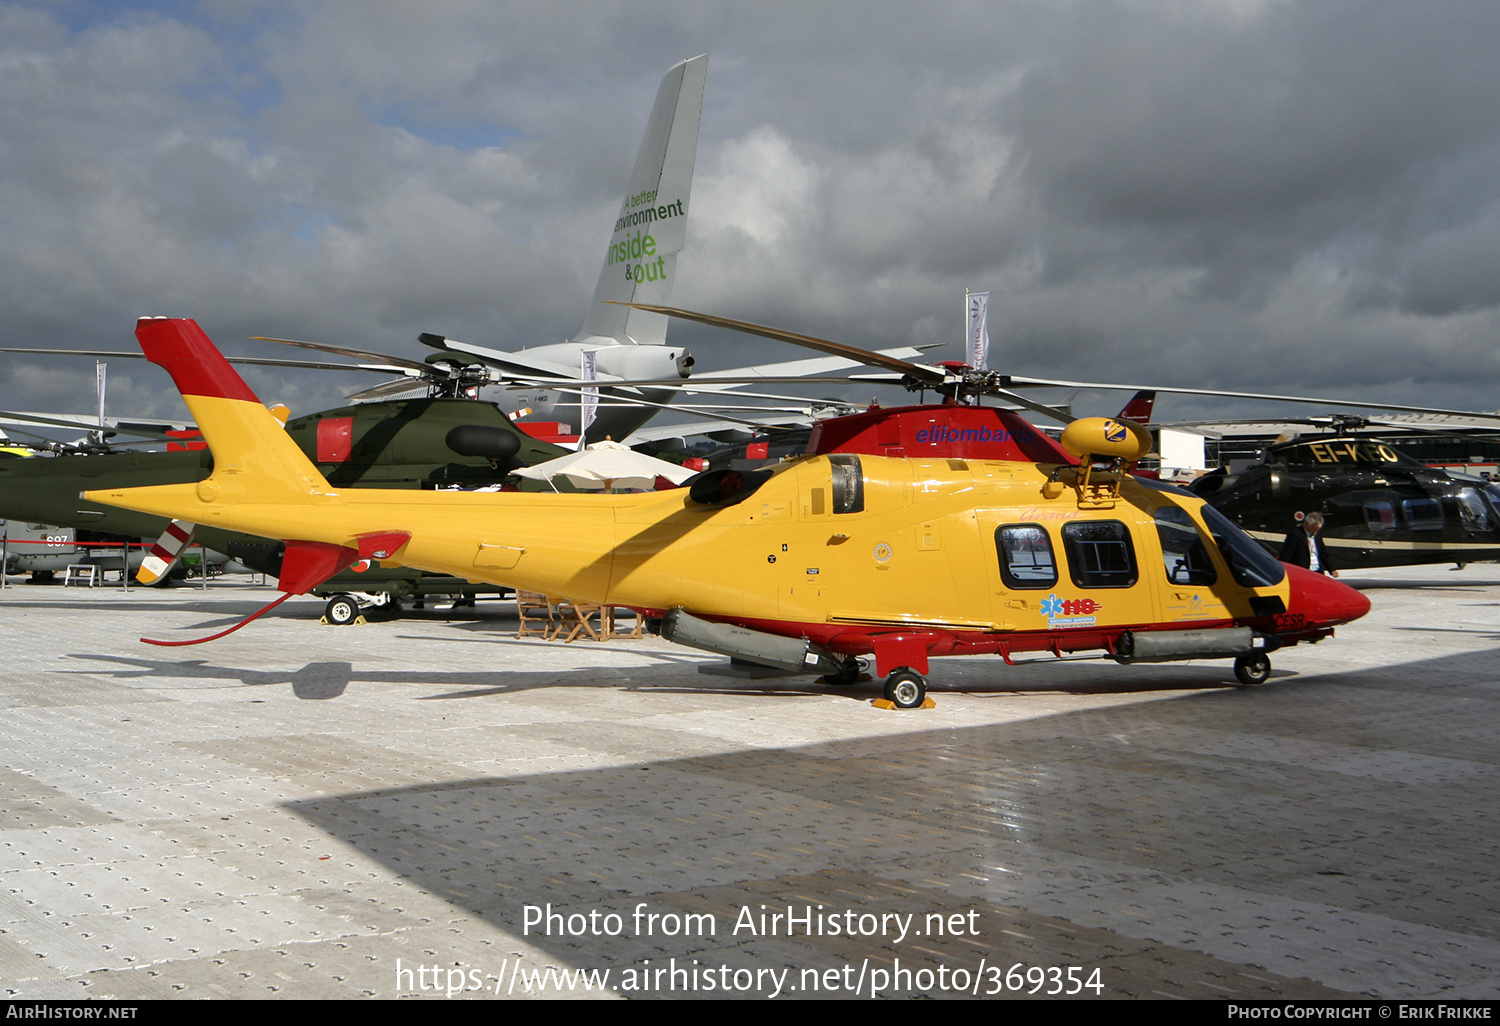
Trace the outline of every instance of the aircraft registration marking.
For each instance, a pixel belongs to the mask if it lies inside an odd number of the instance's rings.
[[[1319,442],[1309,443],[1308,450],[1319,463],[1399,462],[1399,456],[1390,448],[1384,444],[1356,442],[1330,443]]]

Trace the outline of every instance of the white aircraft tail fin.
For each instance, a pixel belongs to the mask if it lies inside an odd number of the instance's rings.
[[[686,220],[695,161],[708,59],[704,54],[673,66],[663,79],[612,235],[585,326],[574,341],[598,340],[602,343],[663,343],[666,337],[667,317],[615,304],[633,302],[666,304],[675,276],[675,261],[686,240]]]

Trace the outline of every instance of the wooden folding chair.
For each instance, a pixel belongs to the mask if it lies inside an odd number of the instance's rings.
[[[556,628],[551,602],[546,595],[530,592],[517,590],[516,595],[518,618],[518,627],[517,638],[536,636],[546,639],[553,638]]]
[[[558,602],[559,624],[553,637],[561,637],[565,643],[570,643],[585,635],[597,642],[602,640],[598,629],[593,621],[602,614],[603,607],[597,604],[576,602],[572,600],[563,599]],[[562,637],[565,630],[566,636]]]

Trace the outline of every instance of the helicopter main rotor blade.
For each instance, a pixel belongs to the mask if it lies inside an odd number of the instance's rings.
[[[1155,423],[1151,427],[1202,432],[1217,437],[1223,434],[1210,429],[1232,427],[1278,428],[1293,426],[1318,428],[1324,431],[1371,434],[1388,434],[1389,432],[1372,432],[1370,428],[1379,428],[1450,435],[1480,433],[1486,436],[1493,435],[1497,428],[1489,425],[1462,425],[1450,423],[1431,424],[1374,417],[1358,417],[1358,423],[1341,425],[1333,417],[1270,417]]]
[[[1170,386],[1085,382],[1035,378],[1003,374],[1000,381],[1007,387],[1061,387],[1114,390],[1152,390],[1163,393],[1298,403],[1337,407],[1346,407],[1476,418],[1500,421],[1500,415],[1389,403],[1368,402],[1324,397],[1305,397],[1260,393],[1174,387]]]
[[[727,398],[755,398],[789,402],[813,401],[808,397],[771,393],[743,391],[738,388],[719,388],[697,384],[696,379],[621,381],[601,382],[591,379],[566,380],[507,386],[510,391],[529,391],[540,387],[553,388],[567,387],[584,388],[591,386],[612,389],[637,386],[658,388],[688,395],[706,395]],[[774,378],[730,379],[743,382],[824,383],[848,384],[849,378]],[[856,407],[864,405],[858,402],[825,399],[823,404]]]
[[[1063,410],[1031,403],[1011,390],[1023,387],[1062,387],[1137,391],[1283,402],[1452,416],[1464,416],[1500,422],[1500,415],[1400,404],[1208,389],[1150,385],[1089,382],[1036,378],[1014,375],[995,375],[978,383],[975,392],[1004,397],[1036,412],[1068,422],[1074,419]],[[623,303],[630,307],[786,342],[905,374],[910,386],[947,384],[954,377],[941,368],[912,363],[843,344],[752,323],[670,307],[643,304]]]
[[[1069,410],[1061,408],[1048,406],[1028,399],[1015,392],[1004,389],[994,389],[989,394],[1007,399],[1028,410],[1058,421],[1064,424],[1070,424],[1078,418]]]
[[[83,429],[100,431],[96,418],[83,416],[52,416],[20,412],[0,411],[0,422],[11,422],[67,428],[73,430]],[[102,430],[110,434],[128,434],[152,438],[168,438],[170,431],[194,430],[192,425],[166,423],[153,423],[130,421],[116,421],[107,423]]]
[[[394,356],[350,348],[290,339],[253,336],[254,340],[267,341],[324,352],[378,365],[379,366],[362,366],[356,369],[380,370],[387,373],[401,373],[407,371],[413,371],[425,375],[433,374],[436,370],[432,365],[422,362]]]
[[[390,368],[361,365],[353,366],[346,364],[273,358],[225,356],[230,363],[237,364],[323,370],[378,370],[384,372],[396,372],[396,368]],[[120,351],[0,347],[0,352],[24,354],[104,357],[115,358],[144,359],[144,354],[138,351],[132,352]]]
[[[689,410],[693,407],[653,402],[641,399],[635,399],[625,396],[615,396],[612,405],[621,405],[635,407],[646,407],[665,410]],[[755,422],[727,416],[722,414],[716,414],[713,418],[757,428],[764,426]],[[562,387],[555,387],[557,391],[575,394],[582,396],[588,391],[582,388]]]
[[[399,378],[348,394],[344,397],[349,401],[357,403],[390,398],[406,392],[427,388],[427,384],[420,375],[414,373],[407,377]]]
[[[440,351],[476,357],[506,380],[519,380],[526,377],[550,379],[570,377],[566,372],[561,372],[554,366],[529,358],[524,351],[516,352],[507,352],[460,341],[443,336],[424,332],[418,336],[419,342]]]
[[[522,391],[542,387],[602,385],[613,388],[673,388],[694,390],[702,392],[727,392],[731,394],[751,394],[737,391],[736,386],[750,384],[785,384],[800,383],[823,384],[846,384],[857,379],[846,376],[811,376],[807,377],[789,376],[768,377],[756,376],[719,377],[702,381],[697,374],[690,378],[619,379],[568,379],[516,378],[519,383],[507,387],[514,391]]]
[[[144,354],[140,352],[71,349],[33,348],[20,347],[0,347],[0,352],[43,355],[62,355],[121,358],[145,359]]]
[[[853,346],[753,323],[671,307],[632,303],[619,303],[629,307],[786,342],[874,367],[897,372],[919,381],[944,382],[948,375],[940,368],[918,364]]]

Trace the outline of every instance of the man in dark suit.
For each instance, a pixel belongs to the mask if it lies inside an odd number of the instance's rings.
[[[1312,512],[1305,515],[1301,525],[1288,533],[1284,541],[1278,558],[1283,562],[1315,570],[1336,578],[1338,574],[1329,557],[1327,548],[1319,533],[1324,521],[1323,514]]]

